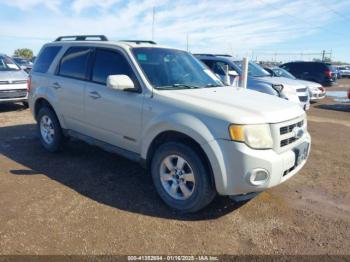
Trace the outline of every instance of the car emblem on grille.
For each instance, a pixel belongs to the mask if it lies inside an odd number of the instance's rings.
[[[304,133],[304,130],[303,129],[299,127],[295,127],[292,131],[294,135],[295,138],[298,139],[302,137]]]

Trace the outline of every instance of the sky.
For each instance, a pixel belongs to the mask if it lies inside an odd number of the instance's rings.
[[[332,59],[350,62],[350,0],[315,0],[311,1],[269,0],[133,0],[126,1],[122,0],[0,0],[0,53],[11,55],[16,48],[31,48],[35,54],[39,51],[42,45],[62,35],[93,34],[105,34],[110,40],[133,39],[151,40],[153,34],[153,40],[160,44],[183,49],[196,53],[225,53],[239,57],[246,56],[259,60],[266,59],[282,61],[320,58],[324,49]],[[154,30],[151,29],[154,20]],[[155,14],[153,21],[153,9]]]

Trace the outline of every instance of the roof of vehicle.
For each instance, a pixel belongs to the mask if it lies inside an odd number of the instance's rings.
[[[332,64],[320,61],[290,61],[292,62],[283,63],[286,64],[297,63],[301,63],[316,64],[323,64],[330,65]]]
[[[160,45],[155,42],[150,40],[124,40],[114,41],[108,40],[106,36],[100,35],[80,35],[78,36],[62,36],[58,37],[55,41],[48,43],[45,45],[59,45],[63,46],[67,45],[71,46],[72,45],[80,45],[103,46],[118,46],[122,48],[136,48],[140,47],[153,48],[163,48],[178,49],[176,48]],[[96,40],[96,38],[100,38]]]

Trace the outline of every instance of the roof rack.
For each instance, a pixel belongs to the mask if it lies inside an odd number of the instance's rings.
[[[108,39],[106,36],[102,35],[73,35],[71,36],[61,36],[56,39],[55,42],[64,41],[108,41]]]
[[[141,44],[145,43],[152,44],[156,45],[157,43],[153,41],[149,40],[118,40],[121,42],[128,42],[132,43]]]
[[[213,56],[213,57],[217,56],[232,57],[231,55],[227,54],[210,54],[200,53],[196,53],[192,55],[203,56]]]
[[[195,53],[192,55],[203,56],[216,56],[214,54],[210,54],[200,53]]]
[[[219,56],[228,57],[232,57],[232,55],[226,54],[215,54],[215,56]]]

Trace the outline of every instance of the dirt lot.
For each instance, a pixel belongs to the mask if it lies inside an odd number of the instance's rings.
[[[236,204],[226,198],[218,197],[208,208],[194,215],[182,215],[168,209],[157,196],[150,179],[142,168],[132,162],[77,141],[69,143],[65,151],[58,154],[49,154],[42,149],[36,137],[35,126],[29,110],[23,110],[20,105],[0,105],[0,254],[210,254],[350,254],[350,104],[345,105],[328,98],[313,105],[309,112],[309,129],[313,138],[311,156],[303,171],[287,182],[260,195],[247,203]],[[338,85],[327,90],[345,90],[345,86],[350,87],[350,80],[340,80]]]

